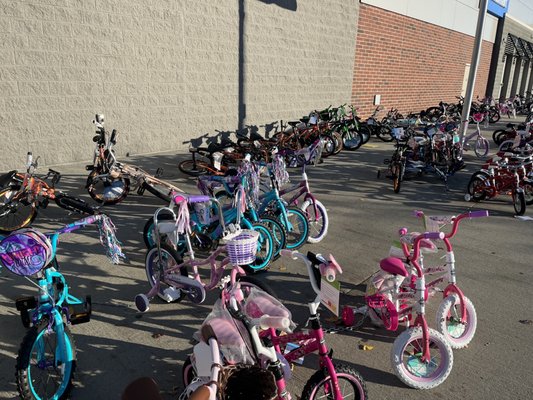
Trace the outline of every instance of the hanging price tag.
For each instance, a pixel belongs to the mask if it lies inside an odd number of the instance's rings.
[[[336,280],[332,282],[329,282],[322,276],[321,283],[320,300],[322,304],[338,317],[339,315],[339,310],[340,288],[340,281]]]

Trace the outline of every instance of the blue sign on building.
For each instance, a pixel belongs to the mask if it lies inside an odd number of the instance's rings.
[[[510,0],[489,0],[488,7],[488,12],[498,17],[503,17],[506,12],[507,12]]]

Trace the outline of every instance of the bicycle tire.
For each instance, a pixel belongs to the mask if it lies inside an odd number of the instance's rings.
[[[489,123],[496,123],[500,120],[501,116],[499,112],[497,110],[493,109],[492,109],[490,110],[489,111]]]
[[[526,202],[525,195],[523,191],[518,192],[515,188],[512,193],[513,205],[515,211],[515,215],[516,215],[520,216],[524,214],[526,210]]]
[[[307,241],[309,234],[309,224],[306,216],[303,211],[296,207],[291,206],[286,209],[287,218],[286,222],[281,216],[281,210],[277,210],[276,215],[281,221],[287,232],[287,242],[286,249],[295,250],[301,247]]]
[[[394,139],[391,128],[387,126],[381,126],[376,132],[377,137],[384,142],[392,142]]]
[[[391,169],[393,176],[393,189],[395,193],[399,193],[401,188],[401,184],[403,180],[405,165],[401,162],[394,162],[394,164]]]
[[[475,142],[474,149],[475,153],[478,158],[482,158],[487,156],[489,152],[489,141],[483,137],[478,137]]]
[[[477,314],[474,306],[470,300],[465,295],[464,299],[466,310],[466,324],[461,323],[460,301],[458,294],[451,294],[442,300],[440,304],[436,315],[437,329],[446,339],[453,349],[461,349],[467,347],[475,335],[477,324]]]
[[[323,139],[324,145],[322,155],[323,158],[326,158],[334,154],[334,153],[336,146],[334,139],[329,135],[321,135],[322,141]]]
[[[156,280],[160,279],[158,275],[159,271],[157,270],[158,256],[158,251],[157,247],[153,247],[148,250],[145,259],[145,270],[148,282],[152,289],[156,284]],[[182,258],[174,248],[164,243],[160,244],[161,250],[161,254],[163,259],[164,265],[162,266],[164,270],[170,269],[183,262]],[[163,291],[169,286],[167,284],[160,280],[160,288],[157,294],[162,300],[167,300]],[[187,268],[183,267],[178,270],[182,276],[188,276]],[[181,292],[179,297],[173,301],[177,302],[181,301],[186,295],[186,293]]]
[[[522,185],[524,192],[526,203],[526,205],[532,205],[533,203],[533,183],[529,182],[524,182]]]
[[[359,373],[349,366],[340,364],[335,366],[334,366],[342,395],[344,399],[367,400],[368,396],[365,382]],[[331,377],[325,368],[315,372],[307,382],[302,392],[301,400],[316,400],[324,398],[333,399],[335,397],[331,391],[332,384]],[[350,393],[344,393],[347,388]]]
[[[130,187],[130,179],[121,176],[117,178],[106,177],[105,179],[95,179],[95,177],[101,173],[94,169],[88,176],[86,186],[88,193],[93,200],[101,204],[108,205],[114,205],[123,201],[129,193]]]
[[[57,387],[51,395],[47,389],[44,395],[48,398],[67,399],[73,385],[72,381],[76,366],[76,348],[73,336],[67,325],[64,325],[64,334],[68,361],[59,367],[51,368],[42,368],[37,365],[43,363],[43,356],[49,356],[51,361],[45,363],[55,365],[55,361],[57,349],[57,339],[55,345],[47,346],[41,344],[52,335],[56,335],[56,328],[55,324],[49,331],[48,326],[48,319],[45,318],[28,330],[20,346],[16,363],[16,374],[17,388],[21,399],[26,400],[38,400],[45,397],[38,394],[40,388],[35,385],[38,376],[44,371],[51,373],[53,369],[58,374],[61,380],[47,379],[46,384],[53,384],[57,383]],[[44,347],[45,353],[48,349],[52,354],[44,353],[38,355],[39,360],[34,363],[32,361],[32,354],[37,350],[42,353]],[[36,344],[39,349],[35,349]]]
[[[361,147],[363,143],[363,138],[361,134],[356,130],[353,127],[342,133],[342,138],[344,149],[351,151],[355,151]]]
[[[24,204],[20,201],[12,202],[12,198],[21,190],[20,186],[15,186],[11,187],[7,187],[0,190],[0,232],[7,233],[29,226],[33,222],[37,215],[37,210],[34,203]]]
[[[394,341],[391,353],[391,361],[394,372],[403,383],[415,389],[431,389],[440,385],[446,380],[452,370],[453,362],[453,355],[451,347],[445,338],[438,332],[429,327],[429,334],[431,362],[427,363],[421,360],[423,332],[421,327],[409,328],[400,334]],[[437,367],[433,367],[437,362]]]
[[[269,228],[264,224],[260,222],[253,222],[251,225],[251,229],[259,232],[258,247],[255,261],[252,263],[243,267],[246,271],[254,273],[267,268],[272,260],[273,256],[273,250],[274,246],[273,242],[273,238]]]
[[[195,161],[194,163],[192,159],[190,160],[185,160],[179,163],[178,167],[181,172],[187,175],[195,177],[209,173],[210,169],[206,163],[202,161]]]
[[[167,203],[169,203],[171,199],[172,189],[169,188],[163,184],[154,183],[150,183],[146,181],[144,181],[142,187],[155,196],[164,201]]]
[[[508,133],[507,130],[502,129],[498,129],[493,132],[492,135],[493,142],[497,145],[498,145],[502,142],[499,139],[500,135],[505,135]]]
[[[467,187],[467,191],[470,196],[474,202],[478,202],[484,200],[487,196],[487,191],[484,189],[486,188],[485,181],[481,176],[485,176],[487,174],[480,172],[474,173],[469,182]]]
[[[266,217],[261,217],[260,222],[264,223],[270,229],[273,239],[274,246],[273,251],[273,259],[279,258],[281,250],[285,248],[287,243],[286,233],[286,229],[280,221],[276,219],[271,217],[265,216]]]
[[[333,139],[335,144],[335,148],[333,152],[333,155],[340,153],[343,148],[343,141],[342,136],[339,132],[335,131],[331,131],[330,133]]]
[[[85,201],[81,199],[68,195],[64,194],[56,195],[55,201],[58,206],[62,208],[67,210],[90,215],[94,215],[97,210]]]
[[[367,143],[369,141],[372,134],[372,130],[365,124],[361,124],[359,128],[359,133],[361,134],[363,141],[363,145]]]
[[[306,200],[300,207],[308,219],[309,225],[309,235],[307,241],[310,243],[317,243],[323,240],[327,236],[329,224],[329,219],[326,208],[320,201],[316,200],[314,204],[311,200]],[[316,206],[316,212],[315,209],[315,204]]]

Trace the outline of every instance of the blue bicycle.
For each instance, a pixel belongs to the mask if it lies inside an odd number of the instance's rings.
[[[46,235],[34,229],[29,228],[16,231],[0,241],[0,267],[5,267],[14,274],[24,277],[39,288],[39,295],[16,299],[16,308],[20,313],[23,324],[28,330],[20,346],[16,363],[16,373],[17,387],[22,400],[57,400],[67,398],[72,386],[73,375],[76,367],[76,346],[69,326],[89,322],[91,317],[91,297],[87,296],[82,300],[69,294],[69,288],[65,278],[60,272],[56,254],[58,239],[61,234],[68,233],[90,224],[96,224],[99,230],[101,242],[107,251],[107,255],[113,263],[118,263],[123,254],[114,233],[114,227],[108,216],[102,214],[88,217],[72,223],[53,233]],[[33,282],[29,277],[34,277],[38,283]]]

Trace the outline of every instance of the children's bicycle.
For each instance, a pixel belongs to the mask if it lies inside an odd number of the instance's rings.
[[[159,208],[154,215],[154,233],[156,246],[148,251],[145,262],[146,273],[151,289],[147,294],[140,294],[136,296],[135,303],[138,310],[142,312],[148,311],[150,299],[157,296],[168,302],[179,301],[186,296],[195,303],[201,303],[205,300],[206,292],[218,288],[222,289],[222,297],[225,298],[228,289],[238,284],[243,287],[257,287],[269,293],[273,293],[272,289],[266,284],[252,277],[247,276],[242,266],[252,264],[255,260],[258,247],[259,232],[252,230],[241,230],[239,225],[226,226],[221,219],[222,239],[227,243],[213,252],[207,259],[195,259],[195,255],[191,240],[191,233],[189,217],[188,204],[207,203],[216,200],[204,195],[180,195],[174,196],[174,201],[179,206],[178,215],[171,208]],[[210,280],[207,284],[202,281],[197,267],[210,264]],[[181,234],[188,260],[184,262],[176,247]],[[216,258],[227,251],[227,257],[218,264]],[[164,212],[172,218],[163,220],[158,217]],[[229,276],[223,276],[228,266],[231,270]]]
[[[445,239],[445,234],[441,232],[427,232],[423,234],[408,234],[407,229],[403,228],[400,230],[402,255],[410,262],[406,265],[399,257],[388,257],[380,261],[380,271],[372,277],[372,290],[367,290],[365,297],[366,306],[353,309],[347,306],[343,310],[343,320],[348,325],[352,325],[357,315],[367,315],[375,322],[391,331],[397,331],[400,322],[405,322],[408,328],[395,339],[391,353],[391,362],[394,371],[401,381],[411,387],[418,389],[431,389],[444,382],[451,371],[453,363],[452,349],[446,338],[439,332],[428,327],[425,315],[425,306],[427,298],[427,288],[423,269],[419,262],[421,247],[434,252],[435,246],[429,239]],[[413,268],[413,273],[408,272],[408,268]]]
[[[261,365],[275,376],[277,390],[277,399],[292,399],[291,394],[287,390],[286,385],[291,375],[290,364],[307,354],[318,352],[319,358],[319,368],[306,383],[301,398],[303,400],[326,398],[331,399],[367,399],[366,385],[358,372],[345,365],[336,365],[332,362],[317,312],[320,302],[320,280],[324,277],[332,281],[342,270],[332,257],[328,260],[310,253],[306,256],[300,253],[283,250],[281,254],[296,259],[301,259],[306,264],[310,282],[318,298],[308,304],[310,312],[310,328],[308,332],[292,332],[291,314],[279,301],[264,293],[255,290],[242,302],[233,297],[225,308],[220,306],[206,319],[202,333],[202,341],[194,348],[194,355],[185,362],[182,373],[186,389],[183,398],[193,398],[186,395],[204,390],[207,399],[216,399],[218,371],[242,365]],[[289,343],[297,348],[290,350]],[[220,352],[224,357],[220,359]],[[245,343],[251,343],[251,347]]]
[[[24,277],[39,288],[39,295],[16,299],[16,308],[20,312],[22,323],[28,330],[19,349],[16,365],[17,387],[21,398],[30,400],[49,399],[65,399],[72,388],[72,380],[76,365],[76,346],[69,326],[89,322],[92,309],[90,296],[86,296],[84,300],[78,299],[69,293],[69,287],[64,276],[60,273],[56,253],[59,236],[91,224],[96,224],[100,234],[100,240],[112,262],[117,264],[123,255],[114,233],[115,229],[110,219],[104,215],[95,215],[76,221],[53,233],[46,235],[34,229],[18,230],[0,241],[0,267],[5,267],[14,274]],[[29,277],[37,278],[36,285]]]
[[[481,135],[480,124],[485,118],[485,113],[475,113],[472,115],[472,119],[476,124],[476,130],[467,136],[463,137],[461,144],[462,149],[466,151],[471,148],[470,141],[475,138],[474,147],[474,152],[478,158],[482,158],[487,156],[489,152],[489,141]]]
[[[131,182],[133,182],[133,189],[140,195],[147,191],[166,202],[170,201],[172,192],[183,192],[178,187],[161,179],[163,172],[162,168],[158,168],[156,174],[152,175],[136,166],[118,162],[113,148],[117,141],[118,132],[114,128],[109,138],[104,127],[104,118],[103,114],[97,114],[93,122],[96,127],[96,136],[92,139],[96,144],[92,164],[85,166],[90,172],[87,178],[86,189],[93,200],[106,205],[118,204],[126,198],[130,191]]]
[[[425,276],[433,279],[425,285],[429,292],[429,297],[438,292],[442,293],[443,297],[439,305],[436,315],[436,323],[437,329],[448,341],[453,349],[465,348],[471,341],[475,335],[477,324],[477,314],[474,306],[470,299],[464,295],[457,283],[457,274],[455,266],[455,254],[450,240],[456,235],[460,222],[465,219],[480,218],[489,216],[489,211],[484,210],[464,213],[457,216],[426,216],[420,211],[415,211],[416,216],[426,218],[426,227],[432,230],[442,230],[446,225],[451,225],[450,231],[445,233],[443,240],[446,248],[445,265],[433,267],[424,267],[422,253],[419,258],[419,264],[423,268]],[[441,284],[447,281],[447,285],[442,289]],[[404,285],[411,285],[409,281],[404,281]]]
[[[33,155],[29,151],[26,164],[28,170],[23,174],[18,174],[17,171],[13,171],[3,179],[9,183],[6,187],[0,190],[0,232],[11,232],[29,226],[36,217],[39,209],[45,209],[52,199],[58,206],[71,212],[92,215],[98,210],[82,199],[69,195],[55,188],[56,184],[60,181],[61,175],[58,171],[50,169],[46,175],[39,177],[35,175],[39,158],[33,159]]]

